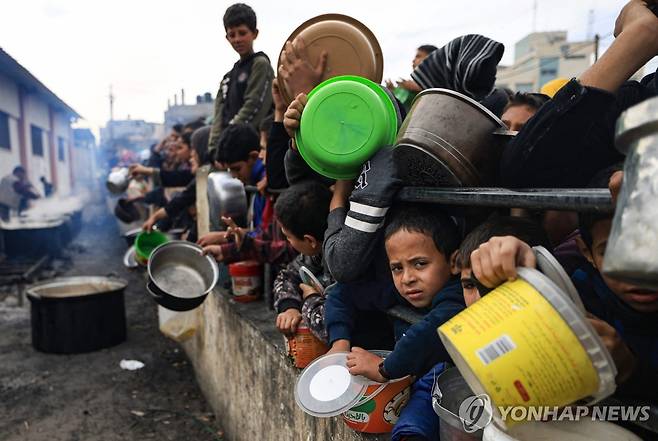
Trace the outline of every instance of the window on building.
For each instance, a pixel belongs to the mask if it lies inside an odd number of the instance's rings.
[[[62,137],[58,137],[58,160],[61,161],[65,161],[66,157],[65,156],[65,139]]]
[[[516,83],[516,91],[519,92],[525,93],[534,92],[533,87],[533,83]]]
[[[9,128],[9,115],[3,112],[0,112],[0,148],[4,149],[11,150],[11,144]]]
[[[558,74],[559,62],[559,58],[555,57],[548,58],[540,58],[540,70],[539,85],[541,86],[547,83],[547,82],[556,78]]]
[[[42,129],[34,125],[31,125],[31,134],[32,150],[32,154],[36,156],[44,156],[43,143],[43,133]]]

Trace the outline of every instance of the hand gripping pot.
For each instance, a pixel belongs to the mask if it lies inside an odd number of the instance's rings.
[[[497,410],[499,406],[555,406],[559,407],[578,402],[592,404],[612,394],[615,389],[616,368],[610,355],[595,331],[577,307],[558,286],[536,269],[518,268],[518,280],[504,283],[438,328],[440,337],[463,377],[476,395],[486,393],[492,401],[495,419],[502,427],[514,425],[515,421],[504,421]]]
[[[386,383],[373,382],[362,376],[351,375],[346,365],[347,352],[340,352],[326,355],[315,360],[303,370],[298,379],[295,389],[296,404],[305,412],[316,417],[332,417],[341,414],[347,426],[357,431],[367,433],[387,433],[391,431],[409,397],[411,380],[410,376],[392,380]],[[384,358],[390,351],[371,351]]]
[[[168,309],[176,311],[185,311],[193,309],[199,306],[216,285],[219,272],[217,264],[212,257],[203,254],[201,246],[185,241],[173,241],[164,244],[155,249],[148,263],[148,271],[149,279],[147,287],[149,292],[157,303]]]
[[[354,76],[340,76],[325,81],[309,92],[308,101],[301,116],[300,127],[295,138],[299,152],[310,167],[317,172],[333,179],[350,179],[358,176],[363,164],[382,147],[394,143],[401,118],[401,114],[396,102],[387,89],[365,78]]]

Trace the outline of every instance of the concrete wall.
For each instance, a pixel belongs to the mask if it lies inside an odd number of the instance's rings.
[[[329,440],[338,441],[379,440],[389,439],[388,436],[361,435],[346,427],[341,418],[315,418],[303,413],[294,402],[294,387],[299,372],[285,356],[283,338],[274,328],[274,314],[261,302],[249,304],[238,304],[229,299],[227,295],[216,292],[209,296],[201,307],[197,310],[202,324],[194,336],[183,345],[194,366],[200,386],[216,415],[228,439],[232,441],[278,441],[297,440],[302,441]]]
[[[25,98],[25,108],[24,108],[26,123],[26,146],[28,162],[29,179],[38,189],[39,180],[41,176],[45,176],[48,180],[52,182],[52,177],[50,163],[50,152],[48,135],[50,126],[48,108],[47,104],[34,95],[28,94]],[[43,156],[36,156],[32,154],[32,146],[31,125],[34,125],[42,129]]]
[[[69,136],[69,121],[63,113],[58,112],[54,114],[54,136],[56,161],[57,165],[58,187],[57,192],[61,195],[65,195],[69,194],[71,190],[70,173],[70,159],[69,145],[70,141]],[[58,156],[58,139],[61,137],[64,141],[64,160],[60,161]]]

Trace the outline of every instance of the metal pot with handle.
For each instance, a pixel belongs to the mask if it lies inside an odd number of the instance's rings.
[[[432,186],[465,187],[489,186],[494,183],[500,157],[506,142],[517,133],[509,131],[500,119],[476,101],[460,93],[446,89],[427,89],[416,96],[411,109],[398,133],[395,152],[395,159],[400,169],[401,175],[406,184],[414,186]]]
[[[113,194],[120,194],[126,191],[129,185],[131,179],[129,169],[125,167],[121,167],[123,168],[116,169],[109,173],[106,183],[107,189]]]
[[[221,224],[220,220],[222,216],[231,217],[239,226],[246,226],[247,220],[247,198],[244,186],[239,180],[234,178],[227,172],[220,171],[209,173],[208,179],[207,189],[211,230],[216,231],[221,230]]]

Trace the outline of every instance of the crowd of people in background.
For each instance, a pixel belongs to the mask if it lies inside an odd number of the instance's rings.
[[[240,58],[220,82],[212,125],[197,121],[174,126],[170,134],[153,148],[148,163],[131,165],[131,174],[150,183],[133,196],[155,207],[143,226],[144,230],[183,227],[188,241],[196,242],[218,261],[225,264],[250,259],[273,265],[276,275],[273,286],[276,328],[283,334],[293,334],[302,323],[333,352],[346,352],[350,372],[381,382],[411,374],[415,379],[410,399],[392,434],[393,440],[437,440],[439,421],[431,406],[432,380],[452,362],[435,329],[480,299],[482,286],[491,288],[517,276],[515,267],[536,265],[530,246],[543,245],[551,251],[572,274],[593,325],[613,357],[618,370],[616,393],[620,397],[658,404],[658,292],[624,284],[601,274],[604,252],[611,225],[611,216],[555,211],[531,212],[515,209],[480,210],[476,222],[438,205],[400,204],[394,197],[404,184],[389,148],[383,148],[371,158],[360,179],[333,181],[312,171],[296,149],[294,138],[310,90],[319,83],[318,69],[302,58],[293,41],[287,43],[280,72],[296,93],[289,107],[284,103],[268,56],[254,49],[258,31],[255,12],[248,5],[236,4],[227,8],[223,21],[227,40]],[[398,99],[434,87],[452,89],[481,103],[517,133],[503,151],[496,184],[508,188],[620,187],[623,157],[613,146],[614,123],[621,111],[658,94],[656,73],[635,82],[628,79],[658,52],[658,18],[654,2],[631,0],[618,15],[614,31],[616,38],[604,55],[577,78],[561,80],[531,94],[494,88],[496,69],[504,50],[503,45],[481,35],[463,35],[442,46],[419,45],[410,78],[385,82]],[[197,236],[195,175],[203,165],[228,172],[254,190],[247,224],[239,225],[231,218],[223,218],[226,229]],[[395,305],[405,305],[423,316],[422,322],[413,325],[389,318],[384,311]],[[298,270],[305,266],[325,289],[303,283]],[[367,349],[387,349],[393,351],[384,360]]]

